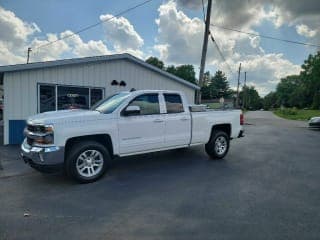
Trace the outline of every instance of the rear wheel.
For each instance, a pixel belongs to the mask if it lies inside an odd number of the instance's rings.
[[[209,141],[205,146],[205,149],[208,155],[213,159],[220,159],[224,158],[227,153],[228,153],[229,147],[230,142],[229,137],[224,131],[216,130],[218,131],[213,131],[211,137]]]
[[[97,142],[91,141],[86,141],[84,142],[80,142],[73,145],[67,157],[66,162],[66,171],[68,175],[77,181],[83,183],[87,183],[95,181],[101,177],[106,171],[111,159],[109,153],[105,147],[101,144]]]

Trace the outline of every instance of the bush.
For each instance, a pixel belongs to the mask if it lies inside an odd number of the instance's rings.
[[[280,112],[281,114],[286,115],[296,115],[298,114],[298,110],[295,108],[283,108],[285,109],[281,109]]]

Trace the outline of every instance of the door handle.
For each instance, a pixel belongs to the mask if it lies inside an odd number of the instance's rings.
[[[182,118],[179,120],[184,121],[188,121],[190,119],[188,118]]]
[[[156,119],[152,122],[159,123],[161,123],[165,121],[160,119]]]

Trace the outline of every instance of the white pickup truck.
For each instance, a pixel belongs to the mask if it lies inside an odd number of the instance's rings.
[[[26,138],[21,146],[21,157],[32,167],[43,172],[51,172],[62,168],[69,176],[83,183],[95,181],[105,173],[112,158],[158,151],[189,147],[205,143],[205,150],[212,159],[221,159],[228,153],[230,139],[243,137],[243,116],[240,110],[212,111],[196,106],[190,106],[183,93],[175,91],[155,90],[140,90],[129,92],[121,92],[101,101],[89,110],[66,110],[42,113],[31,117],[27,120],[27,125],[25,131]]]

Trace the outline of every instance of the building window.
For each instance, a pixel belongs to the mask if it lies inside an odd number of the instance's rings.
[[[39,109],[40,113],[49,111],[69,109],[89,109],[93,105],[102,99],[103,99],[103,89],[99,88],[81,87],[70,86],[56,85],[51,85],[39,84]]]
[[[140,115],[147,115],[156,114],[160,114],[160,108],[159,103],[158,94],[145,94],[137,97],[128,105],[131,106],[139,106],[140,108]]]
[[[58,86],[58,110],[69,109],[89,109],[89,88],[73,87]]]
[[[164,94],[164,96],[166,104],[167,113],[179,113],[184,112],[184,110],[182,100],[180,95],[176,94]]]
[[[40,103],[40,113],[50,111],[55,111],[56,109],[56,101],[55,86],[45,85],[41,85],[39,89]]]
[[[90,94],[91,100],[90,104],[91,102],[91,106],[92,106],[102,99],[103,97],[103,90],[101,89],[91,89],[90,92],[91,90]]]

